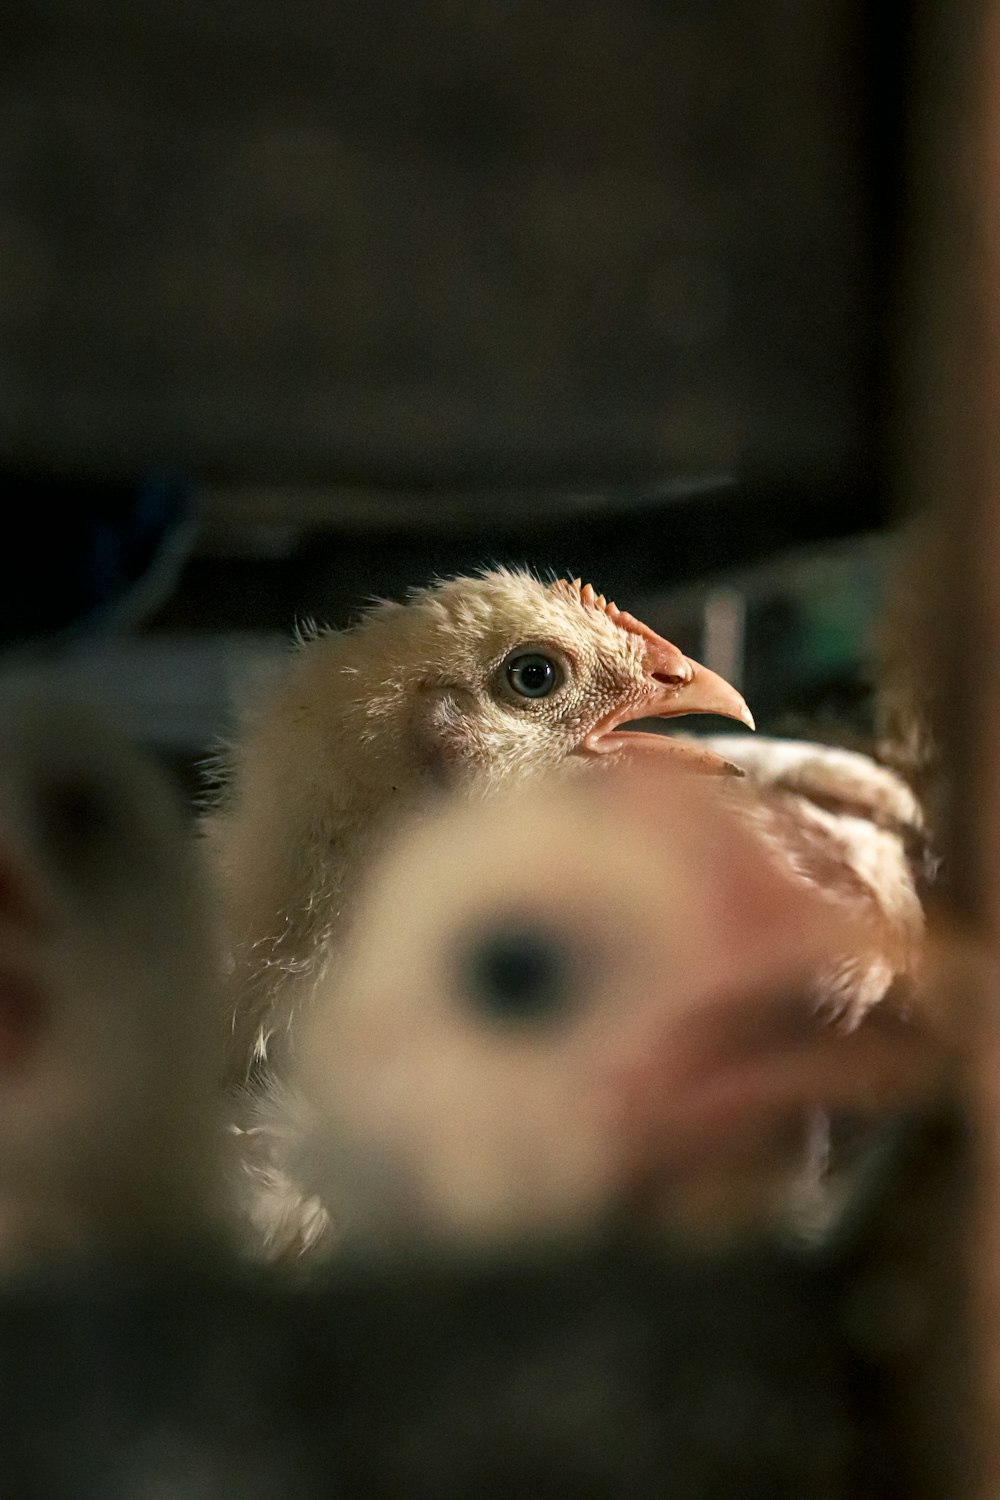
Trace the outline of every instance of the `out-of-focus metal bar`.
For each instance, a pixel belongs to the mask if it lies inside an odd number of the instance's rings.
[[[940,548],[924,638],[912,642],[938,703],[935,730],[948,778],[943,833],[947,915],[994,946],[1000,934],[1000,9],[994,0],[945,7],[929,1],[914,6],[908,268],[900,303],[900,350],[897,470],[906,504],[929,508]],[[927,1379],[945,1405],[971,1400],[974,1473],[959,1478],[959,1492],[994,1497],[1000,1492],[1000,1312],[998,1224],[1000,1220],[1000,1048],[998,1044],[998,1000],[991,967],[984,966],[952,1001],[966,1007],[973,1040],[967,1083],[975,1146],[953,1169],[971,1174],[972,1218],[956,1224],[942,1250],[951,1257],[953,1341]],[[966,1331],[972,1335],[971,1384],[955,1383],[955,1351],[963,1348]],[[947,1299],[947,1274],[938,1283]]]
[[[703,634],[702,657],[709,669],[718,672],[737,687],[741,687],[744,679],[746,622],[746,597],[735,588],[720,586],[710,590],[705,600],[703,611]]]

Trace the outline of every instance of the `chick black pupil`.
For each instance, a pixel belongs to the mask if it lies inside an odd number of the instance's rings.
[[[469,949],[464,967],[463,993],[478,1012],[497,1020],[515,1022],[543,1020],[561,1012],[571,997],[571,965],[560,941],[541,930],[516,927],[480,938]]]
[[[522,682],[529,690],[536,691],[545,685],[551,673],[545,664],[534,662],[521,667],[520,678]]]
[[[524,655],[511,662],[509,669],[509,678],[516,691],[527,697],[542,697],[550,693],[555,685],[556,675],[553,663],[547,658],[541,655]]]

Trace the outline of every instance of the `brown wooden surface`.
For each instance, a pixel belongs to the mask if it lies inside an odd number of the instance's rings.
[[[958,8],[918,7],[912,83],[913,131],[907,277],[901,302],[897,373],[901,399],[896,437],[898,493],[902,502],[926,509],[936,560],[921,580],[928,594],[915,609],[924,627],[912,644],[935,705],[934,736],[941,748],[944,878],[940,916],[959,923],[984,955],[955,976],[944,998],[972,1042],[966,1076],[959,1080],[974,1135],[969,1145],[956,1150],[951,1170],[967,1201],[936,1236],[914,1226],[914,1249],[926,1259],[939,1322],[937,1349],[923,1373],[913,1436],[929,1467],[946,1477],[952,1464],[951,1493],[993,1499],[1000,1488],[1000,1076],[1000,978],[995,957],[1000,936],[1000,303],[1000,133],[1000,15],[991,0]],[[959,1435],[972,1445],[963,1457]]]

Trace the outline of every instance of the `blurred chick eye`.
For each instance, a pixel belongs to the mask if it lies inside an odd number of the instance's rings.
[[[463,997],[479,1014],[501,1022],[530,1023],[557,1017],[569,1008],[574,990],[574,965],[564,943],[543,929],[526,926],[513,926],[482,935],[468,945],[461,967],[461,992]]]
[[[563,673],[559,664],[549,656],[539,652],[527,652],[513,655],[506,664],[506,676],[508,684],[517,695],[529,699],[540,699],[550,696],[562,683]]]
[[[112,840],[117,824],[117,809],[104,790],[81,778],[57,782],[42,789],[38,799],[38,813],[44,838],[60,864],[72,866],[104,849]]]

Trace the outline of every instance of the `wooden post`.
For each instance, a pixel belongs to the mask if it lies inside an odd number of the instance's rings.
[[[897,313],[899,365],[895,465],[903,505],[927,511],[937,546],[926,599],[916,609],[927,623],[912,647],[936,703],[933,729],[947,776],[943,789],[944,915],[996,954],[1000,940],[1000,5],[990,0],[947,6],[928,0],[911,8],[914,22],[904,278]],[[954,1003],[965,1010],[973,1041],[964,1089],[974,1130],[968,1155],[959,1152],[952,1170],[970,1175],[972,1212],[950,1232],[951,1274],[938,1282],[950,1304],[957,1348],[969,1333],[974,1461],[970,1493],[994,1497],[1000,1490],[1000,996],[992,964],[985,963],[957,985]],[[938,1400],[949,1401],[948,1351],[941,1350]]]

